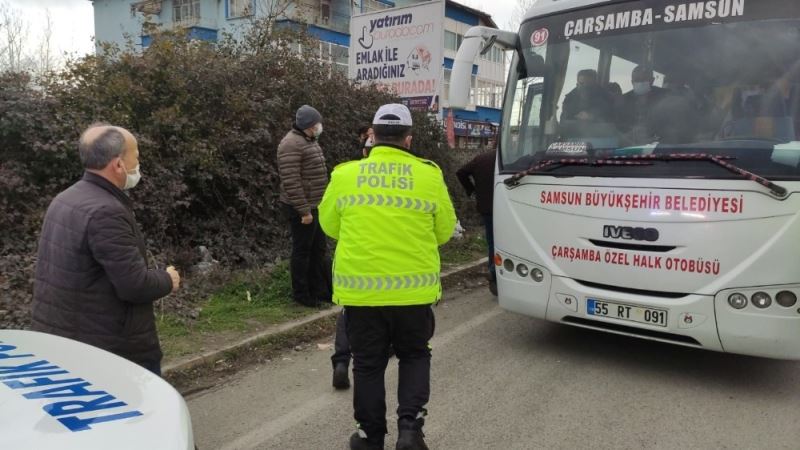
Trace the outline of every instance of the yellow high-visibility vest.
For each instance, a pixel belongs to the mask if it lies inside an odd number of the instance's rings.
[[[319,206],[319,222],[325,233],[338,241],[333,264],[334,303],[348,306],[389,306],[430,304],[440,299],[441,295],[439,246],[449,241],[457,221],[441,170],[435,163],[415,156],[402,149],[386,145],[378,145],[372,149],[368,158],[339,165],[333,171],[330,182]]]

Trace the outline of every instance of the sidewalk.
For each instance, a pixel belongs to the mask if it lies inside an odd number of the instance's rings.
[[[302,331],[306,329],[315,329],[316,333],[328,332],[329,325],[335,322],[335,317],[341,310],[340,306],[335,307],[271,327],[266,330],[254,334],[232,344],[197,355],[180,358],[163,366],[162,371],[165,378],[174,378],[192,371],[204,368],[215,370],[214,366],[219,362],[234,359],[250,350],[267,345],[273,344],[277,341],[281,341],[281,337],[295,337],[303,334]],[[478,268],[487,262],[487,257],[452,268],[442,273],[441,277],[443,281],[457,274]]]

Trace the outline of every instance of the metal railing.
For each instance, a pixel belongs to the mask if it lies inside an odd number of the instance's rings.
[[[217,30],[217,21],[215,18],[193,17],[187,17],[178,21],[174,21],[170,23],[165,23],[164,25],[169,28],[184,28],[199,27]]]

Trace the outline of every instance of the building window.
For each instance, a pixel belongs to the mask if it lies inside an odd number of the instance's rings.
[[[384,9],[388,9],[392,7],[391,5],[374,0],[362,0],[362,8],[364,13],[384,10]]]
[[[457,34],[449,31],[445,31],[445,36],[444,45],[446,49],[457,51],[458,47],[457,42]]]
[[[451,74],[452,71],[448,69],[445,69],[443,79],[442,99],[444,101],[449,101],[449,93]]]
[[[238,18],[250,16],[254,15],[255,7],[255,0],[228,0],[228,18]]]
[[[498,47],[492,47],[490,51],[483,55],[480,55],[482,59],[493,63],[500,64],[504,64],[504,52]]]
[[[449,31],[445,31],[445,38],[444,47],[450,50],[457,51],[463,41],[464,37],[463,35],[457,34]]]
[[[318,46],[311,49],[311,56],[317,59],[317,60],[330,66],[331,69],[330,74],[338,72],[346,76],[348,72],[349,47],[328,42],[320,41]],[[302,55],[305,48],[300,44],[292,43],[290,47],[295,52]]]
[[[185,23],[194,22],[200,19],[200,0],[173,0],[173,21],[177,23]]]
[[[477,105],[477,98],[478,94],[477,83],[477,79],[476,75],[472,75],[471,78],[470,99],[470,104],[475,105]]]

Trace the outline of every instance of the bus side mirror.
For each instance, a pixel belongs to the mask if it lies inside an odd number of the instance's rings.
[[[468,107],[471,87],[472,69],[475,59],[482,47],[482,39],[477,36],[470,37],[465,36],[455,58],[450,78],[449,107],[451,108],[462,109]]]
[[[506,49],[519,49],[519,38],[516,33],[485,27],[472,27],[465,35],[454,61],[450,80],[449,107],[458,109],[465,108],[469,105],[473,65],[477,56],[482,52],[487,52],[494,44]]]
[[[488,39],[480,53],[481,57],[482,56],[488,53],[492,48],[497,40],[497,36],[493,35]]]

